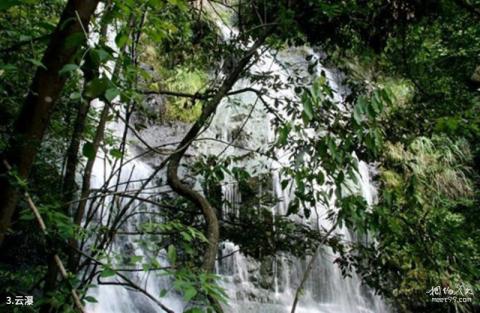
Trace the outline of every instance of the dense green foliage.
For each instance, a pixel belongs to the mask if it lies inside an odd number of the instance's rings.
[[[80,46],[59,72],[55,81],[64,79],[53,105],[40,120],[48,120],[48,129],[39,131],[40,143],[24,142],[37,153],[32,165],[22,170],[23,163],[9,168],[4,161],[15,162],[23,104],[27,108],[32,79],[49,65],[42,63],[54,34],[65,25],[57,25],[67,1],[59,0],[1,1],[0,7],[0,182],[17,193],[1,199],[0,213],[13,200],[15,212],[7,224],[6,240],[0,243],[0,311],[5,312],[75,312],[70,290],[78,291],[83,302],[96,302],[87,292],[110,277],[120,278],[120,285],[147,293],[124,275],[119,265],[168,277],[173,288],[162,290],[158,298],[179,294],[189,306],[187,312],[222,312],[218,305],[229,302],[215,275],[201,266],[211,244],[209,226],[220,230],[220,239],[236,243],[244,254],[262,261],[283,252],[302,257],[313,255],[321,243],[339,252],[337,262],[346,276],[355,271],[398,312],[477,312],[480,306],[480,175],[480,1],[471,0],[232,1],[136,0],[120,1],[100,1],[89,26],[64,39],[64,47]],[[90,186],[93,161],[106,163],[112,171],[128,177],[128,144],[136,145],[147,151],[139,157],[157,156],[154,173],[159,173],[184,146],[150,147],[142,138],[142,131],[150,125],[199,125],[199,131],[189,140],[187,132],[181,136],[190,146],[210,122],[221,99],[226,98],[234,82],[245,77],[263,87],[254,92],[261,98],[267,88],[274,91],[295,87],[298,102],[279,98],[263,104],[273,117],[274,143],[240,158],[223,154],[203,155],[187,162],[185,181],[199,179],[206,202],[216,209],[217,226],[194,197],[160,189],[168,183],[155,176],[134,186],[141,190],[156,187],[154,195],[145,199],[142,193],[122,193],[119,186],[139,183],[110,176],[106,185],[96,189]],[[336,103],[325,72],[306,82],[292,74],[288,83],[280,82],[275,73],[250,74],[248,69],[260,53],[247,50],[254,40],[273,51],[296,45],[316,46],[326,54],[322,61],[307,56],[311,73],[318,62],[343,71],[349,91],[345,104]],[[279,200],[266,191],[271,176],[247,171],[241,166],[243,159],[260,156],[276,160],[277,150],[291,151],[290,159],[279,169],[282,188],[295,194],[284,215],[272,216],[272,209]],[[360,159],[373,164],[377,171],[378,201],[369,207],[354,188]],[[345,242],[325,229],[300,222],[318,217],[318,206],[338,206],[327,215],[334,228],[346,225],[360,238],[369,237],[368,241]],[[433,303],[427,291],[437,286],[472,290],[472,303]],[[228,177],[238,184],[242,198],[238,215],[224,216],[223,209],[234,205],[223,200],[220,186]],[[149,253],[145,257],[111,252],[114,240],[140,235],[136,243]],[[4,307],[5,296],[36,294],[34,308]],[[153,218],[138,220],[133,235],[122,228],[136,208]],[[224,19],[239,31],[234,38],[225,41],[215,21]],[[51,256],[58,255],[67,265],[68,277],[61,279]],[[40,233],[29,196],[47,225],[46,235]],[[122,122],[126,125],[119,136],[106,123]],[[110,214],[105,225],[95,219],[97,212]],[[148,104],[152,96],[159,97],[161,105],[152,109]],[[158,255],[165,255],[170,266],[159,265]],[[158,209],[148,213],[147,205]],[[38,124],[33,116],[30,125]]]

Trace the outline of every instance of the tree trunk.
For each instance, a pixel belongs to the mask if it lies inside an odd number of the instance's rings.
[[[85,127],[86,120],[90,106],[90,101],[83,99],[79,105],[72,135],[69,146],[67,150],[67,157],[65,174],[63,182],[63,188],[62,188],[65,213],[69,216],[69,204],[73,199],[75,192],[75,179],[78,161],[79,160],[78,155],[81,141]]]
[[[67,150],[67,157],[65,175],[64,175],[62,192],[63,208],[67,216],[71,216],[70,211],[70,204],[74,198],[76,188],[75,179],[79,157],[80,144],[84,134],[85,126],[90,105],[93,100],[86,92],[88,84],[99,77],[99,64],[87,55],[86,59],[82,68],[84,76],[83,89],[83,95],[80,103],[78,109],[69,146]],[[57,279],[60,273],[53,254],[48,257],[47,273],[44,288],[44,294],[48,294],[57,288]],[[103,13],[103,19],[101,22],[101,28],[99,32],[99,42],[104,43],[109,24],[104,20],[111,8],[111,3],[108,3]],[[68,256],[67,270],[75,273],[75,267],[74,257],[75,253],[69,251]],[[54,311],[48,303],[41,307],[41,313]],[[76,247],[76,241],[72,239],[68,242]]]
[[[228,75],[212,99],[206,103],[201,115],[183,139],[173,154],[171,155],[167,170],[167,175],[168,183],[172,189],[180,195],[188,199],[201,209],[207,225],[207,238],[210,243],[204,255],[202,267],[204,271],[211,272],[214,268],[219,242],[219,225],[216,211],[205,197],[181,182],[178,176],[178,168],[182,157],[192,142],[196,137],[206,122],[215,112],[222,99],[226,96],[247,66],[251,59],[258,49],[263,43],[266,37],[267,33],[257,41],[246,53],[244,57],[240,60]]]
[[[95,161],[95,157],[88,159],[84,172],[82,189],[78,208],[74,216],[74,222],[76,225],[80,225],[83,217],[90,188],[90,180],[93,167]],[[46,278],[44,288],[44,294],[46,295],[50,292],[54,291],[57,285],[57,281],[59,272],[54,259],[54,255],[50,255],[49,258]],[[104,133],[109,111],[109,107],[106,103],[102,111],[93,143],[94,155],[96,156],[99,147],[104,137]],[[79,258],[75,250],[79,247],[76,239],[71,239],[68,244],[73,248],[68,253],[67,269],[76,274]],[[51,304],[47,303],[42,306],[40,313],[46,313],[57,312],[49,305]]]
[[[90,183],[93,169],[98,151],[103,140],[110,110],[110,104],[105,101],[100,117],[92,144],[93,150],[92,157],[87,160],[82,179],[82,183],[78,205],[73,217],[74,217],[74,224],[80,226],[84,217],[90,191]],[[68,268],[73,271],[76,271],[78,266],[80,256],[75,252],[79,248],[77,240],[71,240],[69,243],[72,248],[69,254],[68,264]],[[112,77],[112,81],[116,81],[120,74],[121,68],[119,61],[116,62]],[[134,28],[136,16],[131,14],[128,20],[129,27],[133,30]],[[107,29],[105,28],[100,32],[105,36]],[[120,54],[124,53],[126,48],[124,47],[120,52]],[[109,6],[111,6],[111,2],[109,2]]]
[[[84,172],[82,185],[79,202],[77,209],[74,216],[74,223],[79,226],[80,226],[85,213],[85,210],[90,190],[90,184],[91,176],[97,153],[101,143],[103,141],[105,129],[108,117],[109,111],[109,105],[105,104],[100,116],[100,119],[92,145],[93,145],[93,157],[88,159],[85,168]],[[74,272],[78,266],[79,257],[74,248],[70,254],[69,253],[68,268]],[[78,244],[76,240],[71,240],[70,245],[75,248],[78,248]]]
[[[79,152],[80,144],[84,132],[86,120],[92,99],[86,92],[88,84],[95,79],[99,77],[99,64],[88,55],[82,69],[84,74],[83,91],[83,96],[78,109],[73,131],[68,149],[67,150],[67,158],[65,174],[63,184],[63,202],[66,203],[66,211],[68,211],[68,203],[72,201],[75,193],[75,177],[79,160],[78,156]],[[102,19],[100,22],[101,28],[99,32],[99,43],[101,44],[105,43],[109,24],[107,20],[108,14],[112,8],[112,4],[110,0],[106,5]]]
[[[71,62],[73,58],[85,41],[86,33],[90,20],[98,4],[99,0],[69,0],[56,28],[51,37],[50,42],[41,62],[46,68],[38,67],[30,87],[29,93],[21,110],[14,127],[14,132],[9,147],[4,156],[15,169],[21,178],[27,178],[49,122],[51,114],[65,84],[66,78],[58,73],[64,66]],[[0,177],[0,245],[3,243],[6,233],[10,227],[18,198],[18,192],[5,175]],[[8,171],[3,166],[0,170],[0,174],[4,174]]]

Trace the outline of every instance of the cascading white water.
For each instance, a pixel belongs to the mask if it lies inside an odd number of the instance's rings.
[[[228,312],[242,313],[251,312],[289,312],[296,289],[306,268],[307,260],[303,260],[281,253],[272,261],[272,270],[269,287],[257,281],[261,280],[268,281],[266,277],[261,278],[261,263],[238,252],[238,247],[229,241],[223,244],[223,255],[234,255],[222,261],[217,270],[225,277],[224,284],[232,300]],[[333,262],[336,257],[330,249],[324,249],[319,257],[309,278],[297,312],[302,313],[325,313],[388,312],[383,302],[368,289],[362,286],[358,277],[353,273],[351,278],[343,278],[340,269]],[[247,121],[243,127],[243,136],[250,139],[245,141],[236,141],[236,145],[229,148],[230,155],[241,155],[245,149],[254,150],[263,147],[273,142],[272,130],[268,123],[269,118],[261,104],[257,103],[250,117],[251,121]],[[241,165],[259,173],[268,173],[271,177],[273,193],[279,201],[272,209],[273,215],[284,215],[292,195],[281,187],[281,180],[278,168],[282,165],[288,165],[288,151],[277,151],[278,162],[260,158],[246,161]],[[319,57],[311,48],[290,48],[274,57],[266,54],[252,71],[271,71],[280,76],[285,83],[290,73],[287,64],[306,69],[308,65],[305,56],[310,55]],[[229,125],[229,129],[235,129],[245,122],[241,117],[246,116],[250,108],[235,107],[237,111],[228,108],[238,102],[253,105],[255,101],[255,95],[239,95],[239,98],[224,102],[205,137],[212,136],[216,133],[225,131],[225,125]],[[375,202],[375,189],[372,184],[368,167],[364,162],[359,162],[358,184],[355,191],[361,194],[370,205]],[[335,73],[319,66],[317,73],[321,70],[325,71],[330,85],[335,92],[334,101],[341,105],[347,92],[342,86]],[[319,216],[313,216],[310,220],[305,222],[328,229],[332,226],[330,221],[326,219],[327,209],[333,209],[334,198],[330,205],[317,207]],[[241,198],[237,187],[232,183],[223,185],[224,196],[226,200]],[[217,143],[204,143],[201,152],[215,155],[217,151],[221,151],[222,146]],[[270,96],[285,97],[294,100],[296,96],[293,88],[271,92]],[[337,232],[346,241],[354,240],[349,230],[341,227]],[[252,85],[245,81],[238,84],[238,88]]]
[[[238,313],[286,313],[290,311],[296,289],[305,270],[308,260],[296,258],[285,253],[278,253],[275,257],[261,262],[242,254],[233,242],[222,242],[221,247],[222,261],[218,262],[216,270],[223,277],[221,283],[231,298],[225,312]],[[222,102],[210,126],[202,135],[203,140],[197,141],[187,152],[192,156],[208,155],[243,156],[258,149],[265,150],[274,140],[274,131],[271,124],[271,118],[254,92],[246,92],[230,97]],[[369,289],[362,286],[358,277],[353,273],[351,278],[343,278],[340,270],[333,262],[336,256],[330,249],[323,249],[316,261],[296,313],[383,313],[388,311],[379,297],[373,295]],[[89,291],[99,302],[88,306],[88,313],[127,313],[164,312],[154,302],[138,292],[119,286],[103,284]],[[249,172],[270,177],[270,186],[258,192],[271,192],[278,201],[271,209],[273,217],[285,214],[292,195],[281,187],[280,166],[288,164],[288,151],[277,151],[279,163],[258,154],[237,163]],[[291,48],[276,54],[266,53],[250,71],[255,72],[271,71],[279,76],[285,84],[291,72],[288,68],[294,67],[304,73],[305,78],[312,79],[305,71],[308,65],[307,55],[319,56],[310,47]],[[127,273],[128,277],[176,312],[183,312],[185,305],[180,296],[172,292],[163,298],[158,297],[162,289],[170,289],[172,281],[167,277],[139,271]],[[139,239],[143,236],[117,235],[110,252],[127,257],[136,256],[148,260],[156,259],[161,266],[168,265],[164,253],[153,255],[140,244]],[[152,147],[179,141],[189,126],[178,123],[171,125],[151,125],[141,134]],[[122,171],[119,182],[140,181],[149,177],[153,170],[151,165],[158,165],[159,159],[138,158],[130,162]],[[226,203],[224,213],[238,215],[242,196],[237,184],[228,176],[222,186],[223,197]],[[368,166],[360,161],[358,182],[356,189],[371,205],[375,200],[375,189],[372,184]],[[105,188],[104,183],[111,169],[103,154],[97,160],[92,178],[92,188]],[[335,92],[334,99],[340,106],[347,92],[334,72],[319,66],[318,70],[324,70],[329,83]],[[134,215],[120,228],[125,233],[137,231],[137,226],[149,220],[151,216],[146,213]],[[305,223],[330,228],[330,223],[325,217],[328,210],[332,205],[318,208],[318,218],[315,214]],[[295,100],[296,95],[292,87],[280,90],[268,90],[270,97],[284,97]],[[127,158],[143,152],[140,144],[135,142],[134,136],[128,136]],[[159,210],[151,205],[135,202],[129,212]],[[104,224],[109,215],[104,210],[95,217],[97,225]],[[235,89],[246,87],[262,88],[243,79],[236,84]],[[119,190],[125,192],[139,188],[141,183],[124,184]],[[348,229],[342,228],[336,232],[348,241],[353,239]],[[165,186],[158,186],[153,182],[147,186],[154,194],[165,190]],[[121,134],[125,125],[120,122],[109,125],[114,132]],[[128,203],[128,199],[108,197],[107,201],[118,201],[118,207]],[[102,278],[103,282],[122,282],[117,277]],[[230,29],[220,26],[226,37],[231,36]],[[147,198],[153,197],[148,190],[139,194]],[[200,188],[201,184],[197,180],[195,187]],[[117,260],[115,264],[122,265],[122,261]],[[116,182],[116,177],[110,187]]]

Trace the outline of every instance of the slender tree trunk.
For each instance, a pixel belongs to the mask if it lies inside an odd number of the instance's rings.
[[[65,173],[62,190],[63,192],[63,203],[65,203],[65,211],[69,216],[69,204],[73,199],[75,192],[75,179],[78,162],[79,160],[78,155],[81,141],[85,127],[86,120],[90,106],[90,101],[83,99],[79,105],[77,114],[72,135],[69,146],[67,150],[67,157]]]
[[[79,157],[80,144],[83,137],[88,112],[90,108],[90,104],[93,99],[87,95],[86,90],[89,83],[99,76],[99,64],[91,59],[88,55],[82,69],[84,74],[83,91],[83,96],[79,105],[69,146],[67,150],[66,167],[63,183],[62,194],[63,204],[66,216],[70,216],[70,203],[74,198],[76,186],[75,179]],[[48,257],[47,273],[44,288],[44,295],[54,291],[57,287],[58,278],[60,273],[55,259],[55,255],[53,254]],[[105,20],[102,20],[99,35],[99,40],[101,44],[105,41],[108,25]],[[75,272],[75,263],[70,253],[67,265],[67,270]],[[41,308],[41,313],[46,312],[51,312],[52,308],[48,303]],[[103,13],[104,19],[111,9],[111,3],[109,3]],[[76,241],[72,239],[71,242],[75,247]]]
[[[80,194],[80,198],[78,206],[74,216],[74,223],[79,226],[80,226],[85,213],[85,210],[90,190],[90,184],[91,176],[97,153],[101,143],[103,141],[106,124],[108,119],[109,109],[109,105],[105,104],[100,116],[100,119],[92,145],[93,145],[93,152],[94,157],[88,159],[84,170],[82,186]],[[76,271],[78,264],[78,256],[74,249],[72,249],[72,253],[69,254],[68,267],[71,271]],[[71,240],[70,245],[75,248],[78,248],[78,244],[76,240]]]
[[[90,20],[98,4],[99,0],[69,0],[51,39],[41,63],[46,67],[38,67],[30,87],[29,93],[21,110],[14,127],[14,135],[4,156],[15,169],[21,178],[27,178],[49,122],[51,114],[65,84],[66,78],[58,73],[66,64],[70,63],[85,41],[86,34]],[[15,187],[8,179],[7,175],[0,175],[0,246],[3,242],[6,234],[11,224],[18,198],[18,192]],[[6,170],[3,166],[0,170],[0,174],[6,174]]]
[[[209,272],[213,271],[217,254],[219,241],[219,225],[216,211],[206,198],[196,191],[182,183],[178,175],[178,168],[183,155],[196,137],[206,122],[215,112],[222,99],[226,96],[245,69],[258,48],[262,45],[267,34],[261,38],[247,51],[245,56],[240,60],[229,74],[215,95],[205,106],[200,117],[194,124],[178,146],[175,153],[172,154],[167,169],[167,176],[168,182],[172,189],[180,195],[188,199],[201,209],[207,225],[207,238],[209,242],[208,248],[205,252],[202,267],[203,270]]]
[[[297,306],[304,288],[306,282],[314,265],[322,247],[326,242],[329,238],[329,237],[338,225],[338,220],[324,236],[320,241],[314,253],[308,263],[304,273],[303,272],[302,278],[296,290],[292,306],[290,313],[295,313]]]
[[[93,150],[92,157],[87,160],[82,179],[82,183],[78,205],[74,215],[74,225],[80,226],[84,217],[90,191],[90,184],[92,172],[98,151],[103,140],[110,110],[110,103],[105,103],[100,116],[99,123],[98,123],[94,139],[92,143]],[[79,263],[79,256],[76,251],[79,248],[77,240],[71,240],[69,244],[73,247],[69,255],[68,266],[72,271],[76,271]],[[119,61],[116,62],[112,76],[112,80],[116,81],[120,74],[121,68]],[[127,21],[132,29],[134,29],[135,19],[135,15],[132,14]],[[125,53],[124,49],[119,53]],[[105,33],[106,29],[102,32]]]
[[[196,191],[182,183],[178,175],[178,168],[181,160],[186,151],[189,147],[207,121],[215,112],[222,99],[226,96],[245,70],[257,50],[264,42],[269,32],[266,32],[246,53],[239,61],[226,78],[212,99],[206,103],[201,115],[186,135],[178,146],[176,150],[170,157],[167,169],[167,181],[171,188],[180,195],[186,198],[196,205],[201,209],[207,225],[207,233],[208,245],[203,258],[202,269],[207,272],[212,272],[214,269],[220,237],[218,217],[215,209],[206,198]],[[219,302],[212,297],[208,297],[216,313],[223,313],[223,309]]]
[[[84,132],[86,120],[90,106],[90,104],[93,99],[85,92],[89,83],[99,76],[99,64],[90,57],[88,55],[82,68],[84,75],[83,92],[83,96],[78,109],[73,131],[67,153],[66,167],[63,184],[63,200],[66,204],[72,201],[75,193],[75,177],[77,169],[80,144]],[[101,28],[99,32],[99,40],[100,44],[105,42],[109,23],[108,25],[106,18],[112,7],[111,1],[107,4],[103,13],[103,17],[100,22]],[[68,211],[68,204],[66,208]]]
[[[82,188],[79,205],[74,217],[74,223],[79,226],[83,217],[90,187],[90,180],[93,167],[95,161],[95,157],[88,159],[84,172]],[[50,292],[54,291],[56,287],[59,273],[55,263],[54,255],[49,255],[48,268],[44,288],[44,292],[46,295]],[[104,137],[104,133],[109,111],[109,107],[106,103],[102,111],[93,143],[94,154],[96,155],[99,147]],[[67,269],[75,274],[78,266],[78,257],[76,251],[75,251],[78,247],[77,241],[73,239],[68,242],[73,247],[68,254]],[[48,303],[42,306],[40,313],[45,313],[56,312]]]

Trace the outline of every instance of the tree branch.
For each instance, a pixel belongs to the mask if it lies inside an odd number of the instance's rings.
[[[198,93],[198,92],[194,94],[185,93],[181,92],[171,91],[160,90],[160,91],[139,90],[138,92],[142,94],[149,95],[162,95],[178,97],[190,98],[194,100],[196,99],[201,100],[206,100],[210,98],[212,98],[211,97],[205,94]]]
[[[201,115],[191,128],[178,146],[177,151],[171,155],[167,170],[167,181],[174,191],[188,199],[201,208],[207,223],[207,237],[209,241],[209,247],[204,257],[202,268],[206,271],[212,271],[215,263],[216,254],[218,249],[219,233],[219,227],[215,209],[211,205],[200,193],[183,184],[180,180],[177,173],[180,161],[188,148],[192,142],[196,137],[206,122],[215,112],[222,99],[227,95],[246,67],[257,50],[263,43],[267,35],[267,32],[264,37],[260,38],[247,52],[237,65],[227,77],[217,92],[204,107]]]
[[[319,243],[317,248],[314,254],[310,260],[300,282],[295,294],[294,301],[292,305],[291,313],[295,313],[296,308],[301,294],[303,290],[305,284],[316,260],[320,252],[320,249],[322,246],[328,239],[331,234],[336,228],[338,224],[338,220],[328,231],[323,238]]]
[[[174,311],[167,307],[151,294],[124,275],[116,271],[116,275],[126,282],[128,286],[139,292],[140,292],[146,296],[154,302],[162,309],[166,312],[169,313],[175,313]],[[81,255],[100,266],[107,267],[104,263],[90,256],[82,251],[78,249],[75,249],[77,253],[81,254]]]

